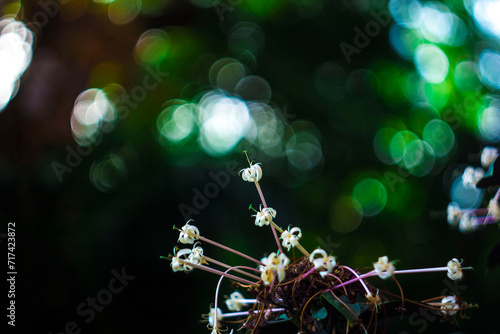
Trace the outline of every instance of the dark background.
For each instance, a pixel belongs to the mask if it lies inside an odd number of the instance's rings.
[[[208,173],[224,171],[228,163],[235,161],[240,169],[248,166],[242,150],[253,148],[252,143],[242,141],[226,155],[210,156],[193,141],[179,146],[160,146],[153,128],[165,100],[179,98],[194,100],[198,93],[211,89],[206,68],[192,65],[199,56],[208,55],[214,59],[236,56],[227,45],[227,29],[240,21],[255,22],[265,35],[265,45],[257,55],[253,73],[266,79],[273,91],[272,101],[294,117],[283,122],[304,120],[317,126],[323,156],[318,167],[301,174],[290,168],[284,157],[275,159],[258,152],[254,159],[264,163],[264,175],[261,184],[268,203],[278,211],[279,224],[300,226],[304,234],[303,245],[310,250],[330,239],[335,245],[331,250],[344,265],[367,267],[383,254],[399,261],[398,269],[443,266],[454,256],[474,267],[454,288],[469,302],[480,306],[467,312],[468,319],[458,319],[457,323],[441,323],[437,317],[420,314],[389,318],[388,333],[497,333],[500,270],[488,262],[488,254],[500,238],[496,226],[465,235],[447,226],[445,210],[449,200],[449,176],[457,165],[479,164],[478,155],[485,142],[468,125],[454,128],[456,141],[451,153],[424,177],[414,177],[396,166],[383,164],[373,152],[373,139],[378,130],[394,117],[412,123],[408,113],[412,105],[400,90],[393,91],[399,81],[389,75],[383,78],[381,68],[396,68],[403,72],[414,71],[414,64],[400,57],[389,45],[389,27],[384,27],[348,64],[339,46],[341,42],[352,44],[358,28],[373,20],[369,10],[386,10],[386,2],[322,1],[322,9],[315,13],[308,1],[222,2],[230,7],[204,7],[185,1],[148,1],[154,10],[120,26],[109,21],[105,4],[72,0],[37,32],[31,64],[21,78],[19,91],[0,115],[0,158],[1,218],[4,223],[16,221],[16,333],[61,333],[69,321],[75,321],[82,333],[134,333],[138,332],[209,333],[199,321],[213,301],[218,277],[205,272],[173,273],[167,261],[158,259],[171,253],[179,234],[171,228],[185,224],[178,205],[192,205],[194,188],[201,189],[212,180]],[[105,74],[99,75],[98,64],[110,60],[119,67],[113,79],[128,91],[140,83],[146,72],[132,56],[136,40],[148,29],[167,29],[174,26],[186,28],[194,36],[192,44],[177,39],[180,55],[157,65],[171,75],[103,138],[71,173],[66,173],[60,183],[53,169],[53,161],[64,163],[70,148],[77,149],[69,123],[75,99],[82,91],[109,83]],[[276,249],[271,234],[254,226],[248,204],[258,207],[259,199],[253,185],[231,175],[230,183],[194,217],[202,235],[258,258]],[[390,191],[387,207],[375,217],[363,217],[359,227],[348,233],[340,233],[331,227],[332,203],[349,194],[363,175],[381,179]],[[125,152],[127,174],[112,191],[104,192],[95,187],[89,175],[93,163],[111,152]],[[441,273],[399,277],[406,298],[421,300],[440,295],[450,281]],[[135,277],[88,323],[77,312],[78,305],[107,288],[115,270]],[[319,65],[329,62],[337,64],[340,71],[330,79],[327,94],[319,92],[313,80]],[[27,22],[42,8],[39,2],[26,1],[18,18]],[[468,23],[471,42],[481,40],[465,10],[453,1],[448,2]],[[205,251],[215,258],[239,265],[239,259],[206,245]],[[378,74],[377,81],[368,76],[350,86],[347,76],[360,69]],[[440,112],[463,103],[464,97],[455,92]],[[448,50],[450,57],[461,58],[472,45]],[[393,188],[387,186],[387,175],[399,177]],[[227,281],[220,295],[232,292]],[[477,94],[488,94],[485,86]],[[395,293],[398,288],[387,283]]]

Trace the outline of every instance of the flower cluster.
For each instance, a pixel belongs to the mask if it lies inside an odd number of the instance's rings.
[[[282,282],[285,277],[286,273],[286,268],[290,261],[286,255],[282,253],[278,256],[277,254],[273,252],[266,258],[264,258],[260,261],[264,264],[258,268],[261,272],[261,278],[265,285],[269,285],[274,282],[276,276],[278,277],[278,281]]]
[[[297,324],[301,333],[336,332],[351,332],[353,327],[362,332],[368,332],[373,324],[373,317],[379,317],[378,308],[384,308],[390,296],[395,296],[375,287],[372,278],[388,279],[401,274],[413,274],[433,272],[446,272],[449,279],[458,280],[462,278],[464,268],[461,261],[455,258],[449,261],[446,266],[417,269],[396,270],[395,261],[389,261],[388,256],[381,256],[373,265],[372,269],[364,272],[339,263],[336,257],[319,248],[310,253],[301,245],[302,231],[299,227],[289,227],[285,231],[276,222],[276,210],[268,207],[259,183],[263,175],[261,164],[249,164],[251,166],[240,171],[243,180],[254,183],[261,199],[260,208],[255,215],[255,225],[270,230],[275,238],[277,250],[260,260],[202,236],[191,219],[179,231],[178,242],[182,244],[194,244],[192,249],[174,249],[173,255],[161,258],[170,260],[173,272],[182,271],[187,272],[198,269],[220,276],[219,282],[215,291],[215,303],[210,307],[210,311],[205,317],[212,334],[220,333],[227,324],[239,323],[239,329],[247,329],[252,332],[258,327],[288,321]],[[439,311],[443,317],[452,316],[459,311],[463,311],[471,306],[453,296],[441,297],[425,300],[419,303]],[[204,255],[202,243],[218,247],[237,255],[254,264],[232,266]],[[247,299],[242,292],[235,291],[226,299],[225,303],[229,312],[224,314],[217,306],[220,287],[223,277],[232,281],[243,291],[253,296]],[[468,221],[472,221],[471,211],[463,211],[455,202],[448,207],[448,217],[456,224],[463,224],[464,217],[469,216]],[[475,170],[466,175],[468,186],[473,186],[479,181]],[[303,256],[290,258],[285,252],[298,250]],[[498,210],[491,208],[491,216],[498,215]],[[399,297],[404,304],[405,299],[402,293]]]
[[[466,200],[463,204],[453,201],[447,206],[447,220],[449,225],[456,228],[463,233],[467,233],[475,231],[484,226],[500,222],[500,208],[499,204],[500,192],[500,187],[490,200],[485,208],[481,208],[474,205],[470,207],[471,204]],[[497,159],[499,154],[497,149],[492,147],[485,147],[482,152],[481,157],[481,163],[483,168],[477,166],[477,168],[470,166],[465,169],[461,177],[464,188],[475,189],[472,193],[478,198],[482,198],[486,188],[497,187],[500,183],[498,174],[500,171],[498,166],[500,163],[500,159]],[[464,201],[463,197],[458,199]],[[485,172],[482,168],[488,170]]]

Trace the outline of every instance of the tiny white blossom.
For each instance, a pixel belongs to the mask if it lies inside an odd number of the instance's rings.
[[[281,235],[282,243],[283,247],[287,248],[288,252],[292,246],[295,247],[299,244],[299,240],[302,236],[301,229],[297,227],[293,227],[292,229],[288,228],[288,230],[284,230],[282,234]]]
[[[469,187],[475,187],[477,183],[484,175],[484,170],[481,168],[476,168],[469,166],[464,171],[463,176],[462,174],[462,179],[464,186]]]
[[[190,262],[199,265],[208,263],[205,259],[203,255],[203,250],[201,246],[196,246],[200,243],[196,243],[193,247],[193,248],[190,254],[189,253],[188,262]]]
[[[450,279],[455,280],[459,280],[461,279],[463,275],[461,267],[461,261],[455,258],[453,258],[453,259],[449,261],[447,265],[448,271],[447,275]]]
[[[447,209],[447,213],[448,215],[447,220],[449,224],[450,225],[454,227],[458,226],[459,223],[462,216],[462,212],[459,206],[456,202],[452,202],[448,205]]]
[[[193,225],[189,225],[189,222],[193,220],[189,220],[182,228],[180,232],[180,236],[179,237],[178,242],[185,244],[193,244],[195,240],[197,240],[200,236],[200,234],[198,228]]]
[[[382,305],[382,301],[379,295],[378,290],[375,296],[372,292],[368,292],[365,296],[367,299],[369,303],[369,306],[372,308],[378,309],[379,306]]]
[[[275,210],[271,208],[261,208],[259,212],[256,213],[256,215],[252,215],[252,217],[256,217],[255,221],[255,225],[261,227],[265,225],[269,225],[272,220],[276,217],[276,210]]]
[[[460,232],[465,233],[473,232],[473,231],[477,230],[478,226],[478,223],[477,218],[475,214],[471,212],[466,212],[462,214],[458,227]]]
[[[491,199],[488,205],[488,216],[494,217],[495,221],[499,221],[500,219],[500,207],[498,201],[494,199]]]
[[[247,168],[245,168],[240,171],[242,178],[244,181],[253,182],[259,181],[262,177],[262,168],[260,167],[260,163],[255,163],[257,164],[251,164],[251,166]]]
[[[288,265],[290,260],[286,255],[282,253],[278,256],[277,254],[273,252],[266,258],[264,258],[260,261],[265,265],[258,268],[261,272],[261,277],[265,285],[270,285],[276,274],[277,274],[279,283],[284,280],[286,273],[286,268]]]
[[[188,257],[191,253],[191,249],[184,249],[176,251],[176,249],[174,249],[174,257],[172,257],[170,266],[171,265],[172,269],[174,272],[181,271],[186,271],[186,272],[190,271],[194,268],[192,267],[187,265],[182,261],[188,261]]]
[[[222,317],[222,312],[220,308],[214,309],[216,308],[210,308],[210,312],[208,315],[209,326],[213,328],[215,331],[220,325],[220,320]]]
[[[482,166],[486,169],[488,169],[493,162],[495,161],[499,154],[497,149],[493,147],[484,147],[481,154],[481,162]]]
[[[456,297],[454,296],[446,296],[448,297],[444,297],[441,301],[441,304],[445,304],[441,306],[441,313],[445,314],[446,315],[454,315],[457,311],[455,310],[460,309],[460,308],[456,301]]]
[[[240,311],[242,308],[244,304],[240,302],[244,299],[244,298],[242,294],[239,292],[233,292],[226,301],[226,305],[230,311]]]
[[[319,249],[314,250],[310,255],[309,261],[314,265],[316,269],[322,268],[326,270],[320,271],[320,275],[324,278],[327,274],[331,273],[333,269],[336,265],[336,258],[333,256],[328,256],[328,254],[323,249],[317,248]]]
[[[379,277],[383,279],[389,278],[394,273],[395,269],[393,262],[388,262],[388,257],[386,256],[382,256],[384,257],[379,257],[378,262],[374,263],[374,268]]]

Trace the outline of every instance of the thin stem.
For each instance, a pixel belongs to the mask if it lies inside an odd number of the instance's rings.
[[[203,256],[203,258],[209,262],[211,262],[222,267],[227,268],[225,269],[231,268],[235,268],[231,266],[224,263],[211,258],[207,256]],[[257,276],[249,273],[243,270],[238,269],[234,269],[234,271],[248,276],[257,280],[260,280],[260,277]],[[248,267],[244,268],[246,269],[250,269],[260,272],[260,271],[254,268]]]
[[[318,268],[314,267],[312,268],[303,275],[299,280],[299,281],[305,278],[312,273]]]
[[[364,281],[361,279],[360,278],[360,282],[364,288],[368,295],[369,294],[371,293],[371,292],[368,288]],[[355,275],[356,277],[360,277],[360,275],[355,271],[351,268],[347,266],[343,266],[343,268],[345,268]]]
[[[365,278],[377,275],[376,271],[374,270],[373,270],[369,272],[358,276],[341,284],[335,286],[331,289],[334,289],[350,284],[358,281]]]
[[[244,266],[236,266],[226,270],[220,278],[217,285],[215,297],[215,311],[214,324],[214,328],[218,327],[217,326],[217,309],[218,295],[220,287],[223,277],[233,276],[227,273],[229,272],[229,271],[238,269],[240,268],[244,268]]]
[[[272,231],[276,242],[279,249],[280,253],[284,253],[279,240],[276,230],[277,226],[275,226],[277,225],[272,223],[271,226]],[[254,181],[255,184],[260,197],[264,208],[267,208],[267,204],[264,197],[263,193],[257,180]],[[281,232],[283,231],[280,228]]]
[[[494,201],[498,201],[500,197],[500,188],[499,188],[496,193],[494,197],[493,198]]]
[[[475,224],[476,226],[483,225],[492,224],[497,223],[494,216],[488,215],[487,216],[481,217],[477,217],[477,223]]]
[[[218,275],[223,276],[247,285],[252,285],[256,284],[256,283],[227,273],[214,269],[207,266],[195,264],[184,260],[178,259],[179,262],[188,266],[189,266],[209,272]],[[160,259],[165,259],[170,260],[169,258],[161,256]]]
[[[463,210],[463,212],[469,212],[473,213],[477,216],[483,215],[487,215],[489,210],[486,208],[479,208],[475,209]]]
[[[245,258],[249,260],[254,262],[259,265],[263,265],[263,263],[245,254],[235,250],[231,248],[218,243],[209,239],[200,236],[198,240],[203,241],[211,244],[218,247],[226,250],[233,253]]]
[[[398,270],[394,271],[393,275],[394,274],[399,274],[416,273],[435,272],[444,271],[448,271],[449,268],[447,267],[437,267],[433,268],[428,268],[416,269]],[[462,270],[474,269],[471,267],[462,267],[464,268],[459,268]]]
[[[244,311],[240,312],[237,312],[221,314],[223,318],[230,317],[246,316],[250,315],[250,312],[248,311]],[[273,309],[265,310],[265,312],[271,311],[272,312],[281,312],[286,310],[283,308],[275,308]],[[262,311],[258,310],[256,311],[252,312],[254,313],[259,313]]]

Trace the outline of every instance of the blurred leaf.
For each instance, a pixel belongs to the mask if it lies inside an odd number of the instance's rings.
[[[291,320],[291,318],[289,318],[287,314],[280,314],[276,319],[272,321],[268,321],[269,324],[274,324],[279,323],[286,322]]]
[[[327,314],[328,314],[326,308],[324,307],[318,308],[320,307],[314,307],[313,305],[311,312],[312,315],[315,319],[320,320],[326,318]]]
[[[347,320],[348,320],[350,327],[361,313],[360,307],[358,303],[351,304],[346,296],[340,296],[337,300],[329,293],[324,293],[321,297],[325,299],[339,311]]]

